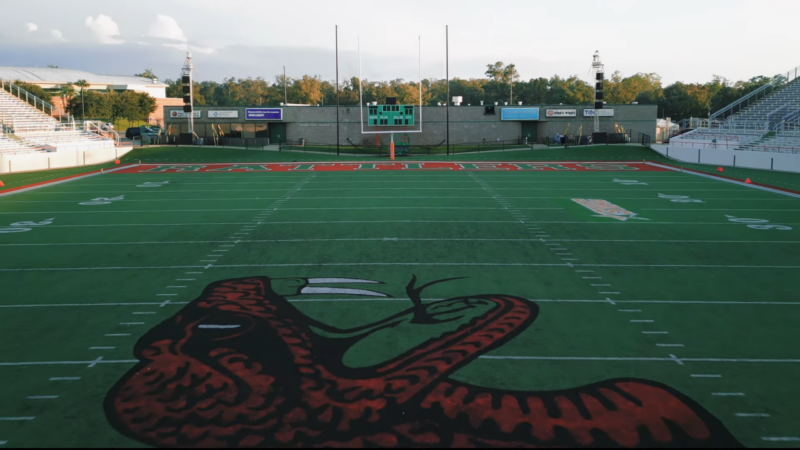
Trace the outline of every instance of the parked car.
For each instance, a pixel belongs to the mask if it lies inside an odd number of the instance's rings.
[[[148,135],[151,138],[157,138],[160,133],[158,129],[142,126],[140,127],[132,127],[127,129],[125,135],[127,139],[133,140],[136,138],[141,138],[142,134]]]

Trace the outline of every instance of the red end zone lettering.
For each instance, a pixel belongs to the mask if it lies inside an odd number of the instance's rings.
[[[667,171],[668,169],[644,163],[620,162],[429,162],[414,161],[410,162],[349,162],[345,163],[329,162],[222,164],[174,164],[133,166],[113,173],[191,173],[214,172],[307,172],[364,171],[481,171]]]

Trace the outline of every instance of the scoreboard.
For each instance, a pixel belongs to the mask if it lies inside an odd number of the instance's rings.
[[[368,125],[373,126],[414,126],[414,105],[368,105]]]

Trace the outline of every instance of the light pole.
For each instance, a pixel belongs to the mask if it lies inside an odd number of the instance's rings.
[[[286,76],[286,71],[285,66],[283,66],[284,76],[283,74],[284,93],[284,105],[288,104],[287,97]]]

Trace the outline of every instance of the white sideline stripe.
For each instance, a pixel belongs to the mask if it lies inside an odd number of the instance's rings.
[[[800,437],[762,437],[762,440],[766,441],[779,442],[796,442],[800,441]]]
[[[676,362],[676,358],[658,357],[577,357],[539,356],[488,356],[484,355],[479,357],[479,359],[509,360],[532,360],[555,361],[646,361],[669,362]],[[800,363],[800,359],[744,359],[722,358],[678,358],[680,362],[733,363]]]
[[[315,196],[311,197],[294,197],[292,201],[310,200],[314,201],[325,200],[346,200],[353,199],[357,200],[370,199],[393,199],[402,200],[411,199],[415,200],[424,199],[447,200],[493,200],[493,198],[482,196],[478,197],[458,196],[371,196],[367,197],[355,196]],[[209,202],[218,201],[249,201],[276,200],[276,197],[259,197],[255,198],[241,197],[224,197],[222,198],[186,198],[164,199],[126,199],[125,202],[157,202],[164,201],[168,202],[199,201]],[[712,198],[704,197],[708,200],[723,201],[788,201],[795,201],[791,199],[779,199],[754,197],[738,198],[725,197],[721,198]],[[34,200],[16,201],[7,200],[0,203],[75,203],[78,199],[73,200],[48,200],[38,201]],[[644,197],[614,197],[618,200],[635,201],[648,201],[661,203],[663,199]],[[556,197],[544,196],[534,197],[505,197],[511,199],[570,199],[575,196],[560,196]],[[36,193],[51,195],[84,194],[97,193],[94,191],[66,191],[62,192]],[[163,191],[158,193],[151,191],[147,192],[163,196],[174,193],[183,194],[194,191],[188,190],[186,191]],[[114,191],[114,193],[123,192],[133,195],[139,191]],[[273,203],[282,203],[286,200],[279,200]]]
[[[747,302],[725,301],[673,301],[651,300],[615,300],[615,303],[628,304],[684,304],[691,305],[695,304],[708,305],[733,305],[756,306],[800,306],[800,302]],[[0,308],[71,307],[106,306],[160,306],[164,303],[152,302],[138,303],[90,303],[84,304],[76,303],[54,304],[22,304],[0,305]],[[374,301],[378,302],[409,301],[408,299],[396,298],[344,298],[340,299],[322,298],[320,299],[291,299],[290,302],[353,302]],[[608,303],[608,300],[570,299],[527,299],[532,302],[545,303]],[[645,334],[668,334],[668,332],[658,332],[644,331]],[[169,305],[184,305],[190,302],[170,302]],[[156,314],[153,312],[135,312],[132,314]],[[423,299],[423,301],[434,301],[443,299]]]
[[[414,210],[418,209],[455,210],[507,210],[508,208],[475,207],[474,207],[315,207],[311,208],[275,208],[282,211],[301,210],[387,210],[385,209],[394,210]],[[514,208],[518,210],[563,210],[566,208],[537,208],[531,207]],[[513,215],[523,215],[519,213],[512,212]]]
[[[24,192],[28,192],[39,189],[53,186],[74,181],[86,179],[86,178],[95,176],[102,175],[102,173],[93,173],[91,174],[80,175],[69,179],[58,181],[48,182],[41,185],[33,186],[26,188],[17,190],[12,192],[0,193],[0,198],[6,197]],[[125,169],[130,168],[130,166],[121,166],[121,167],[104,170],[105,173],[110,173]]]
[[[722,375],[714,374],[692,374],[691,377],[696,378],[722,378]]]
[[[780,190],[767,187],[750,184],[734,180],[719,177],[699,172],[689,169],[680,169],[655,163],[651,162],[647,162],[646,164],[677,172],[686,173],[692,175],[729,183],[740,186],[747,187],[764,191],[783,195],[796,198],[800,198],[800,194],[797,194]]]
[[[36,418],[32,416],[28,417],[0,417],[0,421],[26,421],[33,420]]]
[[[756,417],[767,418],[771,417],[770,414],[754,413],[736,413],[735,416],[740,417]]]
[[[526,180],[492,180],[491,183],[529,183],[568,184],[599,184],[608,185],[608,181],[548,181]],[[261,184],[295,184],[291,181],[252,181],[250,182],[209,182],[201,183],[181,182],[180,185],[238,185]],[[345,181],[316,181],[314,185],[327,184],[331,184],[338,185],[350,183],[370,183],[374,184],[395,183],[409,183],[408,180],[365,181],[359,180],[349,180]],[[455,181],[437,180],[425,181],[415,180],[414,183],[454,183],[471,184],[476,181],[471,180],[459,180]],[[129,186],[131,183],[88,183],[80,187],[97,186]],[[711,182],[699,181],[690,182],[680,181],[661,181],[660,184],[700,184],[711,185]],[[572,177],[572,179],[579,180],[585,180],[585,177]],[[565,177],[559,176],[558,179],[562,180],[570,177]],[[229,179],[242,179],[237,177],[230,177]],[[193,176],[192,179],[199,179],[199,176]],[[220,178],[207,177],[211,180]],[[517,171],[507,171],[509,174]],[[533,172],[542,173],[539,170]],[[644,178],[637,175],[637,178]]]
[[[38,395],[36,396],[28,396],[25,398],[30,399],[55,399],[59,397],[58,395]]]
[[[716,392],[711,394],[714,396],[735,396],[739,397],[744,396],[746,395],[743,393],[728,393],[720,392]]]

